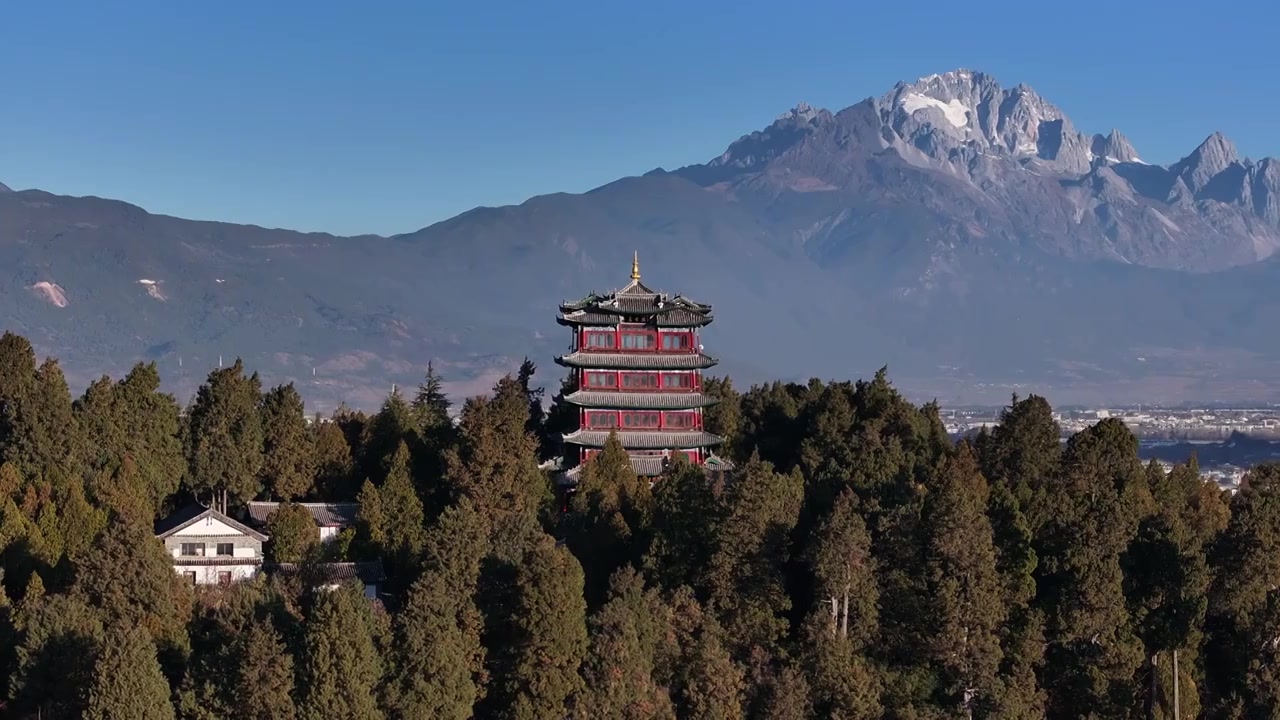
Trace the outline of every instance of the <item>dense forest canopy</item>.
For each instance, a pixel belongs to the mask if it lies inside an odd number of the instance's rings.
[[[434,370],[411,399],[393,393],[373,416],[344,410],[308,423],[302,398],[292,386],[266,388],[239,363],[213,371],[186,409],[162,392],[154,365],[138,365],[122,380],[100,379],[74,399],[55,360],[38,361],[26,339],[6,333],[0,345],[0,715],[16,718],[778,718],[1159,718],[1180,717],[1271,718],[1280,697],[1280,465],[1257,466],[1233,496],[1202,479],[1194,462],[1167,471],[1139,460],[1134,436],[1117,420],[1104,420],[1063,443],[1049,406],[1041,397],[1014,398],[995,429],[957,444],[945,434],[936,406],[907,403],[882,372],[869,381],[761,385],[740,393],[726,377],[707,382],[719,402],[706,417],[737,469],[712,476],[678,458],[655,483],[636,477],[615,437],[583,471],[577,491],[564,498],[539,463],[553,453],[566,416],[558,397],[545,415],[532,364],[497,383],[489,396],[465,399],[456,423]],[[269,520],[269,560],[292,563],[380,558],[389,574],[384,594],[371,601],[356,586],[327,590],[307,584],[305,574],[268,574],[228,587],[193,588],[178,577],[152,525],[193,500],[235,511],[253,498],[286,501]],[[293,500],[360,502],[357,527],[322,545]]]

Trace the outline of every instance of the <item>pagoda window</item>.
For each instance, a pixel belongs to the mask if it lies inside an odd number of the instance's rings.
[[[692,333],[662,333],[662,348],[665,350],[689,350],[692,346]]]
[[[618,385],[618,374],[614,372],[589,371],[585,373],[585,383],[587,388],[616,388]]]
[[[617,413],[612,411],[594,411],[587,414],[587,423],[588,427],[601,429],[618,427],[619,423]]]
[[[621,333],[621,347],[625,350],[651,350],[655,348],[657,343],[656,334],[652,332],[645,332],[625,331]]]
[[[587,331],[585,334],[585,346],[589,348],[598,349],[609,349],[611,350],[616,348],[616,336],[614,332]]]
[[[691,412],[669,412],[665,414],[663,426],[666,428],[677,429],[693,429],[696,425],[696,414]]]
[[[662,379],[662,387],[665,389],[690,389],[694,387],[693,377],[693,373],[664,373]]]
[[[632,390],[657,389],[659,386],[659,377],[657,373],[622,373],[622,388]]]
[[[622,415],[622,424],[624,428],[635,429],[657,429],[660,425],[660,413],[656,412],[624,412]]]

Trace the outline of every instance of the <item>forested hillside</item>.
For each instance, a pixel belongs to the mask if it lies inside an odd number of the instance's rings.
[[[936,406],[908,404],[881,372],[872,381],[761,385],[739,393],[727,378],[708,383],[721,401],[708,416],[709,430],[727,437],[738,470],[723,478],[681,462],[653,485],[636,478],[616,441],[584,470],[578,492],[563,500],[540,468],[565,413],[557,402],[545,417],[532,365],[464,404],[456,424],[434,373],[410,399],[393,394],[373,416],[343,410],[308,424],[302,399],[291,386],[266,388],[239,363],[212,372],[187,409],[160,391],[155,366],[140,365],[121,380],[102,379],[73,399],[56,361],[38,361],[28,341],[7,333],[0,343],[0,716],[18,718],[655,718],[1173,718],[1175,686],[1181,717],[1260,718],[1280,705],[1280,466],[1256,467],[1234,497],[1201,479],[1193,462],[1167,473],[1138,459],[1136,438],[1117,420],[1105,420],[1063,443],[1046,400],[1016,397],[993,431],[957,445],[945,434]],[[361,502],[356,529],[321,549],[288,505],[271,519],[269,557],[276,561],[381,558],[391,578],[383,596],[372,602],[357,589],[311,590],[295,576],[270,575],[226,588],[194,589],[178,578],[153,530],[154,521],[194,499],[237,507],[254,498]]]

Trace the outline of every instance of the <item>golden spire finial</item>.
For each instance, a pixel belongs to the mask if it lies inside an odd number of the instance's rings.
[[[633,261],[631,273],[631,279],[634,281],[639,281],[641,276],[640,275],[638,256],[638,252],[635,252],[633,256]]]

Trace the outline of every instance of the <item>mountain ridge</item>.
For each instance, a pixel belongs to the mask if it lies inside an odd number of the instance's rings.
[[[866,375],[887,362],[908,389],[958,402],[979,397],[999,403],[1013,387],[1051,388],[1060,400],[1125,391],[1206,400],[1231,392],[1270,393],[1255,383],[1280,377],[1266,317],[1273,305],[1264,289],[1280,275],[1280,163],[1245,159],[1217,132],[1170,167],[1146,164],[1120,130],[1088,135],[1026,84],[1005,88],[987,73],[959,69],[909,82],[835,112],[801,103],[705,162],[623,178],[581,194],[553,193],[508,206],[476,208],[407,234],[345,237],[154,215],[123,202],[28,191],[0,193],[0,262],[13,270],[0,281],[3,327],[30,335],[40,350],[60,356],[77,383],[140,359],[154,360],[182,398],[219,359],[242,355],[269,380],[295,380],[320,406],[376,404],[392,385],[415,383],[431,359],[462,395],[477,392],[528,354],[540,364],[543,383],[555,388],[559,373],[549,361],[568,342],[552,319],[558,301],[622,285],[634,250],[640,253],[646,281],[716,307],[706,346],[741,383],[781,377]]]

